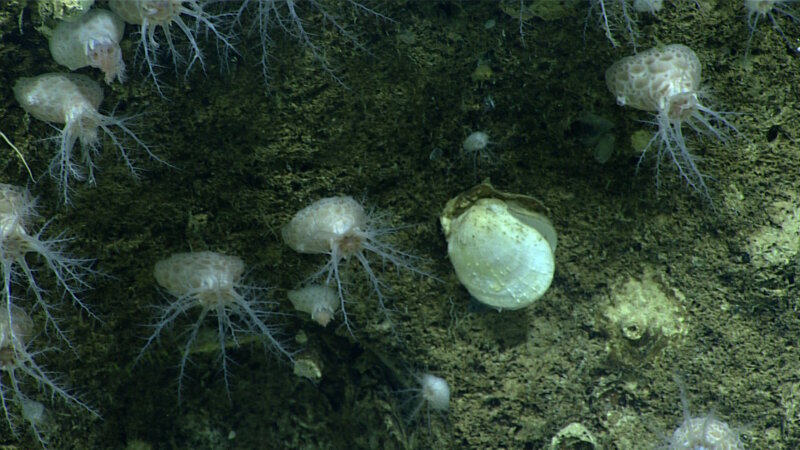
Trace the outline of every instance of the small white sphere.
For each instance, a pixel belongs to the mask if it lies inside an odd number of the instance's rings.
[[[309,313],[313,320],[324,327],[329,323],[339,305],[340,300],[336,291],[328,285],[311,285],[296,290],[292,290],[287,293],[289,299],[297,311]]]
[[[486,149],[490,142],[489,136],[484,132],[478,131],[470,134],[464,141],[462,145],[463,149],[469,153],[480,152]]]
[[[420,379],[423,399],[431,409],[438,411],[447,411],[449,408],[450,394],[450,389],[448,384],[444,379],[431,374],[423,374]]]

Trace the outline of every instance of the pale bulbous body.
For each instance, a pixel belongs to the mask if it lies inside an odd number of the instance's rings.
[[[694,450],[703,449],[726,450],[743,450],[744,446],[737,432],[729,427],[728,424],[717,419],[712,416],[697,417],[687,418],[674,432],[671,438],[668,450]]]
[[[462,147],[464,151],[470,154],[477,153],[484,151],[489,146],[490,142],[489,137],[487,133],[481,131],[477,131],[472,133],[466,137],[462,144]]]
[[[680,389],[680,397],[683,408],[684,422],[672,433],[666,450],[744,450],[744,445],[740,438],[739,433],[725,422],[710,414],[703,416],[691,416],[684,384],[680,379],[676,378]]]
[[[484,162],[491,164],[495,163],[497,159],[492,149],[495,145],[486,132],[480,131],[476,131],[469,134],[462,143],[462,147],[461,156],[467,159],[471,159],[473,164],[473,170],[477,170],[479,163]]]
[[[243,261],[238,257],[206,251],[202,252],[173,254],[170,258],[157,262],[154,268],[154,276],[158,284],[170,294],[178,298],[189,296],[195,296],[199,304],[204,307],[214,307],[216,303],[226,303],[230,302],[239,295],[236,290],[244,273],[245,266]]]
[[[20,236],[27,236],[31,218],[36,215],[35,208],[35,201],[28,190],[17,186],[0,183],[0,238],[4,242],[10,239],[19,239]],[[10,251],[6,248],[6,252]]]
[[[20,78],[15,84],[14,89],[15,97],[25,111],[29,113],[37,119],[58,124],[75,124],[81,128],[77,137],[83,140],[97,140],[97,130],[100,120],[98,110],[104,98],[103,90],[95,81],[88,77],[78,74],[49,73],[34,77]]]
[[[350,196],[339,196],[320,199],[297,212],[288,224],[283,227],[282,236],[285,243],[298,253],[329,254],[328,262],[309,279],[314,280],[325,277],[323,284],[336,287],[338,294],[345,325],[350,328],[345,306],[345,296],[340,269],[340,264],[353,258],[357,259],[367,275],[373,292],[377,295],[379,304],[385,312],[384,303],[385,297],[381,288],[382,283],[371,266],[367,254],[378,255],[384,262],[388,261],[398,268],[404,268],[422,275],[428,275],[411,265],[412,256],[397,250],[387,243],[384,239],[395,230],[376,227],[374,218],[367,214],[363,207]]]
[[[329,253],[335,251],[345,257],[361,249],[358,240],[364,238],[367,228],[367,215],[363,207],[350,196],[324,198],[313,203],[297,212],[290,223],[282,229],[282,236],[286,244],[294,250],[300,253]]]
[[[422,398],[429,408],[435,411],[445,411],[449,410],[450,396],[450,387],[446,380],[440,377],[427,373],[420,376],[421,392]]]
[[[13,304],[10,308],[0,308],[0,370],[6,370],[19,364],[21,354],[24,353],[27,345],[34,333],[33,322],[27,313],[21,308]]]
[[[796,23],[800,23],[800,19],[794,7],[798,3],[794,0],[744,0],[744,4],[747,15],[747,21],[750,32],[747,45],[746,53],[749,52],[750,44],[759,21],[762,19],[768,19],[772,26],[780,35],[788,47],[794,52],[798,51],[797,45],[785,34],[778,20],[778,16],[785,16],[788,20]]]
[[[148,148],[126,125],[125,120],[100,113],[99,108],[104,96],[101,86],[90,78],[80,74],[48,73],[34,77],[18,79],[13,88],[15,98],[25,111],[37,119],[51,123],[64,125],[58,137],[58,151],[55,157],[51,160],[50,173],[58,181],[63,193],[63,201],[69,204],[69,180],[73,178],[94,183],[94,157],[100,146],[98,128],[103,130],[117,148],[131,171],[135,171],[133,163],[119,136],[115,135],[110,127],[117,127],[131,140],[141,147],[152,157],[157,159]],[[75,152],[75,145],[79,140],[81,148],[80,152]]]
[[[451,395],[451,390],[449,384],[444,378],[429,373],[413,374],[415,385],[398,392],[409,397],[403,403],[403,408],[409,408],[405,412],[407,421],[414,421],[419,415],[423,410],[429,429],[432,424],[432,413],[437,414],[446,414],[449,410]]]
[[[287,295],[290,301],[296,310],[310,314],[312,320],[324,327],[328,324],[333,317],[339,305],[339,299],[336,291],[332,288],[326,285],[310,285],[294,290],[289,291]]]
[[[110,84],[115,78],[124,83],[125,75],[125,65],[119,44],[123,36],[125,23],[118,15],[110,11],[102,9],[94,9],[72,22],[60,22],[54,31],[49,41],[49,46],[52,57],[58,63],[67,67],[73,71],[83,67],[89,66],[101,69],[105,76],[105,81]]]
[[[196,320],[188,327],[188,337],[182,352],[178,389],[180,394],[184,372],[199,332],[208,316],[217,316],[213,329],[216,333],[226,388],[228,387],[228,362],[227,349],[230,344],[237,345],[244,335],[254,336],[266,342],[272,350],[283,354],[291,360],[292,356],[281,342],[277,340],[275,327],[267,322],[272,314],[267,308],[267,303],[256,297],[257,289],[242,282],[246,264],[239,257],[208,251],[175,254],[155,264],[153,273],[157,283],[174,298],[166,305],[159,308],[153,331],[139,356],[158,338],[162,331],[191,310],[197,310]]]
[[[697,93],[700,87],[701,75],[701,64],[695,52],[685,45],[676,44],[651,49],[622,59],[613,64],[606,72],[606,81],[609,89],[616,97],[619,106],[628,106],[645,111],[656,112],[669,109],[669,102],[676,95]]]

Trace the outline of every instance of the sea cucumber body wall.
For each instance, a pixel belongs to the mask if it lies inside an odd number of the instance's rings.
[[[116,14],[110,11],[102,9],[94,9],[73,22],[62,22],[56,27],[50,40],[50,48],[51,54],[56,62],[73,70],[88,66],[101,68],[105,75],[105,81],[110,84],[116,78],[123,83],[125,76],[125,66],[119,45],[124,33],[124,21]]]
[[[178,253],[156,263],[154,269],[154,276],[158,284],[174,297],[165,305],[159,306],[152,332],[139,356],[157,340],[163,330],[171,326],[185,316],[190,316],[189,311],[199,310],[187,328],[187,338],[183,347],[178,384],[179,398],[186,369],[201,330],[207,318],[216,318],[216,323],[210,328],[215,331],[226,389],[229,389],[229,366],[231,359],[228,353],[228,348],[240,345],[240,339],[249,334],[264,341],[267,348],[292,360],[293,356],[279,339],[277,327],[268,321],[275,314],[267,307],[269,303],[261,299],[257,295],[262,289],[244,284],[242,280],[245,269],[244,261],[240,257],[209,251]]]
[[[73,178],[94,183],[94,157],[99,153],[100,141],[97,128],[101,128],[117,148],[130,171],[136,173],[133,160],[124,146],[122,136],[117,135],[112,131],[111,126],[118,127],[129,141],[133,141],[147,153],[151,158],[158,159],[150,150],[146,144],[136,136],[126,124],[126,119],[100,113],[98,109],[104,98],[103,91],[99,84],[90,78],[79,74],[47,73],[34,77],[18,79],[13,88],[15,97],[24,110],[37,119],[55,124],[64,124],[63,128],[55,139],[58,143],[58,151],[51,161],[50,173],[58,182],[63,194],[64,203],[69,203],[69,181]],[[81,148],[79,153],[75,151],[75,142],[80,140]]]
[[[349,235],[362,235],[367,228],[367,216],[363,207],[350,196],[325,198],[313,203],[296,213],[290,224],[283,228],[282,233],[285,243],[294,250],[300,253],[329,253],[336,250],[337,246]],[[349,256],[343,252],[342,256]]]
[[[82,139],[96,138],[96,126],[90,127],[93,114],[97,111],[104,98],[103,90],[98,84],[86,76],[75,74],[49,73],[35,77],[20,78],[14,86],[15,97],[25,110],[37,119],[58,124],[69,124],[77,121],[87,121],[82,128],[78,137]]]
[[[656,174],[661,161],[667,160],[673,163],[680,175],[690,186],[704,195],[707,199],[711,199],[705,180],[697,164],[698,158],[691,151],[683,131],[683,126],[687,125],[700,135],[709,135],[724,143],[729,140],[728,129],[738,132],[734,125],[726,120],[723,113],[713,110],[705,105],[701,85],[701,63],[695,52],[690,48],[680,43],[652,48],[621,59],[608,68],[605,75],[608,88],[615,97],[619,105],[655,113],[654,123],[659,127],[654,136],[643,150],[642,157],[652,145],[657,148]]]

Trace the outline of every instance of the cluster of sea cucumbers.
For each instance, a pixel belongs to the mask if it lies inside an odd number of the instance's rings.
[[[155,161],[175,167],[159,158],[133,130],[131,119],[100,112],[105,88],[88,73],[72,73],[88,67],[99,69],[106,84],[134,82],[140,77],[120,47],[127,35],[136,36],[136,58],[163,101],[168,101],[160,73],[165,61],[188,74],[195,65],[206,72],[206,59],[200,38],[210,34],[218,41],[220,57],[234,57],[233,35],[238,27],[258,25],[255,32],[265,34],[275,25],[300,41],[335,81],[339,81],[299,14],[300,6],[291,1],[257,1],[227,2],[222,5],[200,0],[114,0],[94,6],[94,2],[56,2],[39,3],[39,12],[46,11],[57,18],[46,32],[52,59],[69,71],[51,72],[16,79],[13,89],[17,104],[34,118],[51,124],[58,132],[46,141],[54,142],[55,151],[47,172],[56,181],[63,207],[71,207],[75,180],[97,185],[98,159],[109,142],[116,148],[123,162],[137,178],[141,169],[129,152],[131,146],[140,148]],[[22,418],[42,446],[46,446],[52,433],[44,405],[30,398],[27,385],[37,386],[95,415],[99,415],[90,405],[55,381],[35,360],[39,353],[28,347],[38,329],[49,329],[71,348],[67,330],[62,329],[59,302],[39,282],[34,260],[50,273],[64,298],[83,309],[93,320],[100,320],[82,299],[90,275],[114,277],[93,271],[92,261],[71,257],[65,247],[71,239],[60,234],[46,239],[47,223],[35,230],[36,202],[27,188],[0,184],[2,224],[3,312],[0,316],[0,348],[5,379],[0,385],[0,403],[10,429],[16,434]],[[158,306],[149,334],[134,364],[183,316],[193,315],[181,353],[178,378],[179,401],[185,372],[209,317],[214,317],[217,346],[226,391],[230,383],[228,347],[238,347],[254,336],[264,341],[267,350],[295,363],[291,345],[279,339],[273,303],[266,300],[266,288],[245,282],[246,263],[239,257],[211,251],[176,253],[154,264],[153,277],[169,297],[166,305]],[[381,310],[388,314],[386,287],[368,261],[368,253],[375,253],[381,260],[425,275],[410,263],[416,257],[393,248],[385,239],[396,230],[378,227],[379,214],[368,213],[351,196],[325,198],[300,211],[284,230],[285,243],[300,253],[328,253],[330,259],[317,274],[307,277],[306,283],[317,283],[287,294],[299,310],[310,312],[314,320],[325,326],[340,308],[345,326],[353,333],[345,308],[347,290],[340,264],[350,259],[358,260],[363,267]],[[356,41],[321,4],[311,3],[311,10],[321,14],[348,38]],[[450,396],[445,381],[427,374],[424,378],[444,386],[444,397],[432,408],[446,411]],[[261,65],[265,76],[270,43],[264,34],[261,39]],[[33,174],[20,150],[3,134],[4,140],[16,150],[33,180],[42,176]],[[38,309],[47,324],[36,328],[29,314]],[[387,20],[376,12],[354,2],[351,6]],[[418,398],[428,400],[433,394],[423,392]],[[125,35],[126,25],[137,30]],[[326,301],[332,291],[335,302]]]
[[[348,401],[372,395],[374,386],[358,385],[375,369],[362,361],[352,367],[331,366],[330,361],[342,356],[331,345],[336,339],[348,340],[352,353],[347,362],[358,360],[358,353],[393,352],[394,347],[359,342],[381,328],[368,318],[368,311],[384,312],[388,342],[402,342],[403,319],[423,322],[430,334],[421,333],[418,342],[449,348],[450,341],[464,340],[463,316],[468,297],[461,289],[452,315],[418,316],[419,304],[447,305],[448,298],[427,295],[439,281],[456,285],[448,272],[436,265],[430,273],[426,262],[411,253],[422,247],[442,250],[446,244],[433,238],[427,226],[396,228],[379,211],[400,211],[399,202],[428,220],[439,212],[429,207],[429,196],[448,195],[472,179],[437,157],[436,147],[443,139],[428,128],[408,140],[396,135],[406,153],[423,155],[419,167],[396,167],[394,156],[381,154],[389,144],[366,131],[353,137],[353,149],[370,137],[369,147],[383,163],[363,171],[336,170],[361,159],[360,153],[339,164],[317,147],[341,124],[335,107],[313,116],[325,125],[295,137],[286,117],[246,117],[282,130],[269,135],[283,137],[240,150],[241,137],[255,132],[247,126],[225,123],[238,131],[220,137],[220,128],[211,120],[198,127],[211,146],[219,144],[219,154],[193,154],[198,139],[186,137],[186,148],[163,148],[158,140],[149,140],[149,128],[169,125],[147,117],[102,111],[103,98],[147,100],[147,109],[178,109],[168,105],[212,104],[207,113],[199,107],[173,119],[176,123],[209,114],[229,118],[238,102],[208,95],[203,91],[203,71],[208,79],[230,76],[216,73],[223,65],[234,71],[254,62],[244,57],[243,47],[255,43],[259,76],[283,88],[270,64],[270,46],[279,47],[286,39],[299,40],[304,57],[317,63],[329,84],[302,71],[314,71],[300,64],[290,67],[310,84],[264,96],[264,83],[245,87],[266,104],[311,105],[319,92],[343,91],[336,95],[359,97],[331,64],[321,43],[332,38],[310,28],[310,24],[332,23],[348,42],[362,43],[347,21],[363,26],[364,16],[399,28],[394,44],[399,54],[412,53],[422,68],[448,53],[446,50],[421,55],[407,48],[418,42],[410,30],[429,29],[429,19],[397,24],[357,3],[343,2],[347,9],[330,8],[325,1],[156,2],[144,9],[134,9],[140,2],[119,0],[99,1],[84,14],[52,26],[49,52],[61,69],[45,64],[45,73],[30,71],[15,80],[14,96],[32,118],[56,125],[56,136],[43,143],[22,145],[20,153],[31,167],[32,183],[18,177],[3,187],[4,311],[0,317],[3,410],[16,435],[8,440],[33,441],[24,435],[27,428],[46,447],[49,434],[54,435],[49,420],[42,418],[50,406],[47,395],[65,400],[78,408],[52,407],[60,413],[103,416],[103,410],[91,406],[105,391],[94,389],[84,397],[65,388],[70,384],[45,370],[41,350],[48,343],[80,356],[84,340],[71,338],[71,327],[77,320],[62,320],[64,316],[82,314],[91,327],[141,338],[130,361],[122,362],[126,373],[150,372],[146,380],[163,379],[182,404],[195,405],[198,392],[236,399],[239,374],[261,365],[255,360],[237,356],[254,341],[278,357],[270,376],[283,382],[290,371],[312,380],[305,385],[285,383],[307,397],[310,389],[327,402],[332,416]],[[709,64],[686,45],[659,46],[638,52],[611,65],[606,83],[619,104],[655,113],[655,133],[643,149],[656,149],[659,159],[672,163],[684,181],[709,199],[716,194],[694,153],[697,142],[682,133],[689,130],[708,133],[725,144],[738,134],[736,119],[706,107],[703,87],[715,80],[702,79],[700,67]],[[93,285],[124,284],[103,267],[111,264],[109,255],[72,256],[68,245],[74,240],[84,243],[97,238],[87,229],[57,230],[62,215],[92,214],[107,209],[86,199],[117,202],[103,186],[114,185],[110,178],[130,171],[147,190],[147,184],[161,185],[167,177],[190,181],[163,196],[192,199],[187,206],[151,204],[139,230],[129,229],[108,217],[95,219],[125,238],[96,245],[137,255],[127,274],[135,272],[135,278],[158,286],[160,296],[143,291],[138,283],[127,291],[128,297],[103,299],[101,311],[85,299],[90,298],[88,278]],[[427,100],[416,105],[423,124],[459,110],[473,118],[473,125],[515,110],[500,97],[489,95],[505,74],[484,68],[500,65],[500,57],[488,53],[475,58],[484,70],[463,79],[474,82],[458,103],[440,104],[445,95],[420,89],[422,97],[412,96],[401,82],[381,94]],[[557,378],[552,367],[541,365],[548,380],[498,380],[484,385],[491,395],[452,386],[458,414],[466,413],[463,402],[484,402],[486,421],[509,424],[497,446],[507,446],[505,439],[540,443],[526,436],[532,429],[556,426],[529,420],[521,425],[505,415],[493,415],[506,398],[495,394],[503,389],[535,390],[535,385]],[[510,167],[487,150],[494,142],[485,132],[475,132],[462,142],[465,128],[440,125],[459,137],[447,152],[463,153],[473,159],[473,179],[481,158],[510,173],[500,182],[519,185],[512,174],[527,169],[533,178],[548,165],[527,153],[519,167]],[[650,28],[636,23],[640,11],[657,19],[661,3],[614,2],[624,12],[625,31],[613,30],[610,3],[591,2],[604,11],[600,30],[589,31],[589,36],[607,37],[615,47],[634,48],[625,39],[627,30],[638,45],[651,42]],[[685,421],[673,434],[671,448],[712,448],[719,434],[734,448],[741,446],[738,433],[716,417],[691,417],[686,407]],[[414,394],[409,416],[416,416],[419,410],[446,411],[450,408],[451,387],[442,377],[425,374],[408,378],[419,386],[399,389]],[[500,351],[475,336],[474,351],[485,352],[463,373],[448,372],[462,381],[469,379],[469,371],[511,373],[530,362],[505,359],[500,365],[492,353]],[[505,312],[495,338],[509,348],[535,348],[522,319]],[[256,211],[243,217],[242,223],[228,228],[216,224],[227,209]],[[318,417],[321,413],[302,409],[313,401],[297,400],[286,404],[287,416]],[[755,28],[759,19],[793,20],[779,15],[784,9],[751,10],[750,23]],[[411,6],[458,17],[463,2],[443,2],[447,6]],[[471,303],[470,314],[486,321],[469,322],[474,329],[486,326],[497,316]],[[284,152],[266,164],[254,157],[241,165],[234,160],[244,152],[267,156],[276,147]],[[112,305],[149,303],[154,308],[126,317]],[[221,173],[242,174],[223,189],[203,183]],[[332,372],[353,382],[340,398],[327,377]],[[365,123],[388,113],[369,101],[362,102]],[[406,199],[400,194],[403,183],[429,183],[428,187]],[[475,25],[489,31],[515,19],[501,16]],[[560,272],[555,282],[559,302],[567,285],[576,281]],[[46,199],[43,210],[52,213],[42,220],[37,214],[32,192]],[[502,134],[503,148],[523,147],[524,139]],[[406,431],[394,429],[388,414],[375,416],[396,436]],[[294,317],[286,299],[316,324]],[[568,235],[563,252],[575,251],[575,235]],[[227,430],[222,440],[236,446],[237,433]],[[270,390],[261,384],[249,386],[254,397]],[[296,148],[305,147],[318,160],[311,163]],[[219,355],[218,364],[203,361],[205,352]],[[395,242],[404,232],[417,238],[413,242]],[[455,47],[462,45],[458,35],[443,37]],[[303,347],[324,332],[332,338]],[[204,97],[202,101],[186,104],[181,96]],[[116,150],[117,167],[102,148]],[[308,186],[298,183],[308,173],[316,174]],[[517,35],[496,38],[509,47]],[[266,288],[258,280],[269,279],[277,288]],[[86,30],[100,27],[104,34],[92,36]],[[237,416],[247,409],[233,402]],[[780,38],[789,44],[793,40],[781,30]],[[310,21],[299,10],[316,12]],[[49,174],[57,185],[54,190],[45,179]],[[40,156],[55,147],[52,159]],[[366,323],[371,327],[363,336],[359,330]],[[149,95],[120,95],[139,90]],[[372,203],[387,209],[368,211]],[[258,39],[244,39],[250,29]],[[209,380],[223,380],[224,390]],[[137,152],[151,162],[135,160]],[[314,422],[304,429],[313,435]],[[558,227],[570,225],[559,217]],[[171,155],[190,155],[185,161]],[[0,125],[7,132],[15,125]]]

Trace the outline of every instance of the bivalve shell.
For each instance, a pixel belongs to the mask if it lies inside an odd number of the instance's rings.
[[[555,267],[556,232],[546,216],[538,212],[547,210],[538,200],[524,195],[504,193],[494,189],[487,180],[479,185],[449,201],[440,219],[448,245],[448,254],[457,276],[472,296],[482,303],[494,308],[516,310],[532,304],[547,291],[553,278]]]

